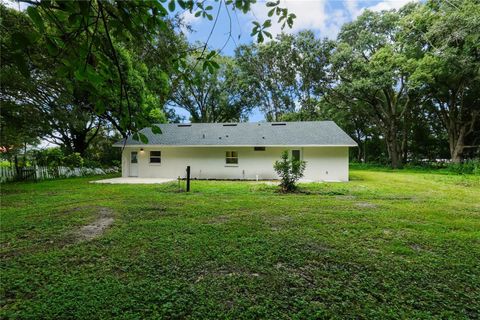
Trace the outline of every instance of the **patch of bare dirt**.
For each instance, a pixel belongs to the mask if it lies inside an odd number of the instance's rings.
[[[256,278],[261,276],[261,274],[256,272],[252,272],[244,270],[236,270],[220,269],[218,270],[204,270],[199,273],[196,278],[194,282],[197,283],[204,280],[204,279],[214,277],[214,278],[221,277],[219,278],[238,277],[249,277]]]
[[[410,245],[410,248],[415,251],[418,252],[431,252],[428,248],[419,244],[414,243]]]
[[[226,215],[221,215],[219,216],[209,217],[206,222],[208,224],[222,224],[226,223],[231,219],[230,216]]]
[[[277,181],[264,181],[260,182],[256,182],[259,183],[270,186],[278,186],[279,184],[279,182]]]
[[[102,235],[108,227],[109,228],[113,223],[114,221],[113,210],[109,208],[105,207],[99,207],[98,212],[98,216],[99,215],[97,219],[91,223],[85,226],[81,227],[81,229],[76,232],[76,234],[78,241],[88,241],[96,238]]]
[[[376,205],[371,203],[365,202],[358,202],[354,204],[357,205],[355,206],[362,208],[375,208],[378,206]]]
[[[266,225],[268,225],[272,231],[278,231],[284,228],[290,224],[293,220],[291,216],[283,215],[280,215],[276,216],[265,216],[264,218]]]
[[[356,196],[352,195],[339,195],[335,196],[335,199],[342,200],[352,200],[356,199]]]
[[[275,269],[288,273],[290,277],[294,277],[305,283],[304,285],[311,287],[316,286],[313,275],[314,271],[319,267],[309,264],[303,266],[297,267],[292,267],[286,264],[279,262],[274,265]]]

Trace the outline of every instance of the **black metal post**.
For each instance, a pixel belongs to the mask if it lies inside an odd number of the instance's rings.
[[[190,166],[187,166],[186,172],[187,170],[187,175],[186,180],[187,178],[186,187],[186,191],[189,192],[190,190]]]

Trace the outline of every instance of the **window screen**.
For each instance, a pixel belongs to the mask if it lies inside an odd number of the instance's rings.
[[[292,150],[292,160],[296,161],[300,161],[300,150]]]
[[[161,163],[161,151],[150,151],[150,163]]]
[[[236,151],[226,151],[226,164],[238,164],[238,152]]]

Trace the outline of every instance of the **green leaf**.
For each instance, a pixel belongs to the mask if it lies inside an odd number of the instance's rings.
[[[181,8],[182,9],[186,10],[184,9],[186,9],[186,4],[184,0],[178,0],[178,3]]]
[[[30,75],[27,64],[24,58],[24,55],[19,52],[17,53],[19,54],[14,54],[12,57],[15,62],[15,66],[17,67],[21,74],[28,78],[30,77]]]
[[[262,33],[263,32],[258,32],[257,42],[258,41],[260,43],[262,43],[264,41],[264,37]]]
[[[276,6],[281,2],[279,1],[275,2],[267,2],[266,5],[268,7],[274,7]]]
[[[175,0],[171,0],[168,5],[168,8],[170,11],[171,12],[175,11],[175,6],[176,8],[175,4]]]
[[[13,42],[14,47],[18,49],[24,50],[26,48],[31,44],[30,38],[23,32],[14,32],[12,36]]]
[[[139,136],[141,142],[145,144],[147,144],[149,140],[148,140],[147,136],[140,132],[138,132],[138,136]]]
[[[206,57],[208,59],[209,59],[216,55],[216,51],[214,50],[212,51],[210,51]]]
[[[271,9],[268,13],[268,17],[272,17],[275,11],[275,8]]]
[[[106,110],[104,102],[100,99],[101,100],[97,100],[97,102],[95,104],[95,110],[97,113],[98,114],[103,114],[105,111]]]
[[[90,2],[88,1],[79,1],[78,4],[80,8],[81,15],[86,18],[90,17],[89,16]]]
[[[79,27],[82,20],[82,16],[75,13],[73,13],[69,16],[68,21],[70,26],[73,27]]]
[[[103,79],[101,75],[97,72],[89,65],[88,64],[86,75],[89,82],[95,86],[96,86],[100,85],[103,81]]]
[[[159,126],[154,125],[154,126],[151,127],[152,133],[157,134],[161,134],[162,132]]]
[[[42,32],[45,30],[44,23],[42,18],[38,12],[38,11],[37,7],[33,6],[29,6],[27,9],[27,13],[37,27]]]
[[[57,44],[53,41],[51,37],[47,37],[45,40],[47,48],[48,51],[50,55],[54,56],[57,55],[58,51],[58,49]]]
[[[86,74],[86,73],[83,68],[82,68],[75,70],[74,73],[75,78],[79,81],[85,81],[87,79]]]

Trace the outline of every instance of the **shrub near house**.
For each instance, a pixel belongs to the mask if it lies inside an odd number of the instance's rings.
[[[293,191],[297,188],[296,183],[299,179],[303,177],[303,173],[306,167],[306,162],[297,157],[292,154],[291,158],[289,157],[289,153],[286,149],[282,154],[282,161],[276,161],[274,165],[274,170],[279,176],[281,180],[280,186],[284,192],[289,192]]]

